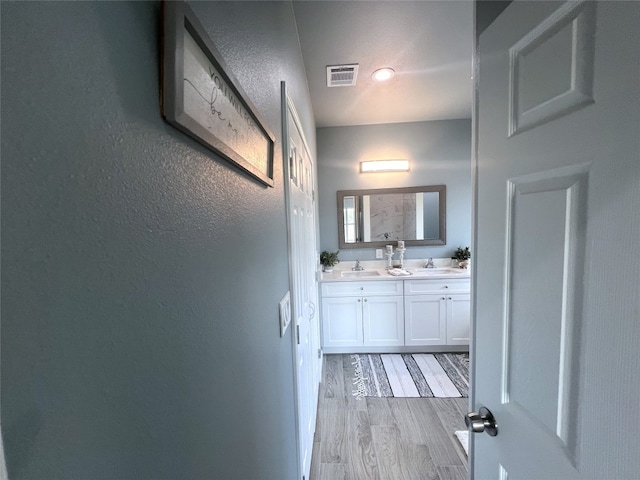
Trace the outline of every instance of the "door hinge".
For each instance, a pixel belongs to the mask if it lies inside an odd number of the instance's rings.
[[[300,345],[300,326],[298,325],[296,325],[296,330],[297,344]]]
[[[318,350],[318,359],[322,358],[322,350],[320,347]]]

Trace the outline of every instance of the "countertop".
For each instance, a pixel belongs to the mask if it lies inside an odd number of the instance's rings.
[[[349,282],[401,280],[422,279],[470,279],[470,270],[464,269],[449,267],[439,267],[431,269],[427,269],[422,267],[411,267],[407,266],[404,270],[408,271],[411,275],[392,275],[384,268],[367,268],[365,265],[365,269],[359,272],[348,269],[335,269],[330,273],[322,272],[320,282]]]

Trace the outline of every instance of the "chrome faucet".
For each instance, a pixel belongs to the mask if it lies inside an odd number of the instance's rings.
[[[353,271],[363,271],[364,269],[365,268],[360,265],[360,261],[358,260],[356,260],[356,265],[353,267],[352,268]]]
[[[433,258],[429,258],[424,268],[430,268],[428,269],[435,268],[436,268],[434,262],[433,263]]]

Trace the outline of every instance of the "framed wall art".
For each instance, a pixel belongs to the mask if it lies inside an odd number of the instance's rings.
[[[162,113],[169,123],[200,142],[268,186],[273,186],[274,137],[225,63],[192,10],[186,3],[178,1],[164,1],[163,6],[163,20]]]

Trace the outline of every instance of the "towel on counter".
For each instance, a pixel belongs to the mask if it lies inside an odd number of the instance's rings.
[[[412,275],[412,273],[404,269],[398,268],[393,268],[388,271],[389,274],[395,276],[408,276]]]

